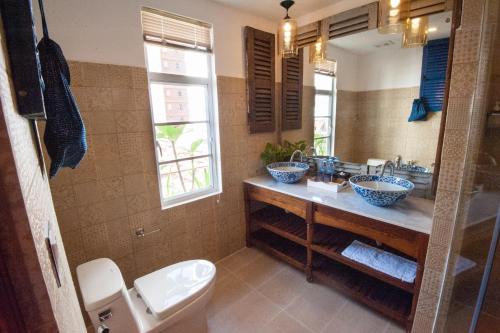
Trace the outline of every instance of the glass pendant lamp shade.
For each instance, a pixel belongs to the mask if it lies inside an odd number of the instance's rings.
[[[428,30],[428,17],[426,16],[424,17],[411,18],[407,18],[403,33],[402,46],[404,48],[419,47],[423,46],[427,44]]]
[[[403,29],[404,20],[408,17],[409,9],[409,0],[379,0],[379,20],[378,31],[383,34],[394,34],[401,33]]]
[[[294,1],[287,0],[281,2],[281,6],[287,10],[287,14],[280,24],[278,33],[279,45],[279,50],[280,54],[283,58],[287,58],[294,57],[298,55],[297,30],[297,25],[296,21],[288,16],[288,10],[294,3]]]
[[[290,18],[286,18],[281,21],[279,33],[280,47],[280,53],[283,58],[288,58],[293,57],[298,55],[297,34],[297,24],[295,20]]]
[[[322,36],[319,36],[314,44],[310,45],[309,48],[310,52],[309,53],[309,62],[312,64],[319,64],[321,63],[325,60],[326,54],[325,48],[326,50],[326,44],[323,40]]]

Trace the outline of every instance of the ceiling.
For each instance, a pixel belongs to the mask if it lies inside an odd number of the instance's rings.
[[[349,35],[341,38],[330,40],[329,43],[335,46],[356,54],[366,54],[378,51],[378,50],[397,49],[401,48],[401,44],[402,34],[380,34],[376,28],[365,32]],[[431,15],[429,19],[429,28],[434,27],[438,30],[434,32],[429,32],[428,38],[430,40],[449,37],[451,28],[451,22],[446,22],[447,18],[451,18],[451,11],[447,12]]]
[[[258,16],[277,21],[281,20],[285,15],[285,10],[280,5],[280,0],[210,0],[212,1],[227,5],[242,10],[246,11]],[[298,17],[328,6],[341,0],[296,0],[294,5],[291,8],[289,12],[291,17],[297,18]]]

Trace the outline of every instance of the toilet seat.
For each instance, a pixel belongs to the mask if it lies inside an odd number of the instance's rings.
[[[210,287],[215,278],[216,270],[215,265],[208,261],[204,260],[191,260],[178,263],[153,272],[135,280],[134,285],[135,289],[151,312],[158,320],[164,319],[175,313],[206,292]]]

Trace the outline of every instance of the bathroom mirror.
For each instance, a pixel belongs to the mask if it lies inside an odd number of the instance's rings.
[[[315,118],[315,133],[321,132],[322,127],[328,128],[330,120],[332,133],[331,152],[341,160],[358,163],[366,163],[369,158],[388,160],[393,160],[399,155],[403,164],[413,164],[424,167],[431,171],[434,165],[439,138],[442,110],[452,13],[450,11],[428,16],[428,43],[426,47],[402,48],[402,34],[380,34],[377,29],[373,29],[329,40],[327,50],[328,57],[337,60],[337,74],[333,81],[334,101],[333,106],[329,99],[318,93],[324,80],[320,74],[315,74],[316,95]],[[414,101],[422,97],[426,100],[427,117],[423,120],[408,122]],[[333,111],[330,118],[322,118],[317,116],[329,108],[329,102]]]

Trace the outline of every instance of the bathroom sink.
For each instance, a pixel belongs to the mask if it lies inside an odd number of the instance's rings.
[[[275,162],[267,165],[267,170],[276,181],[289,184],[299,182],[307,172],[309,168],[309,164],[298,162]]]
[[[354,191],[366,201],[372,205],[384,207],[392,205],[398,201],[404,199],[415,187],[413,183],[404,179],[392,176],[366,175],[358,175],[350,178],[349,182]]]

